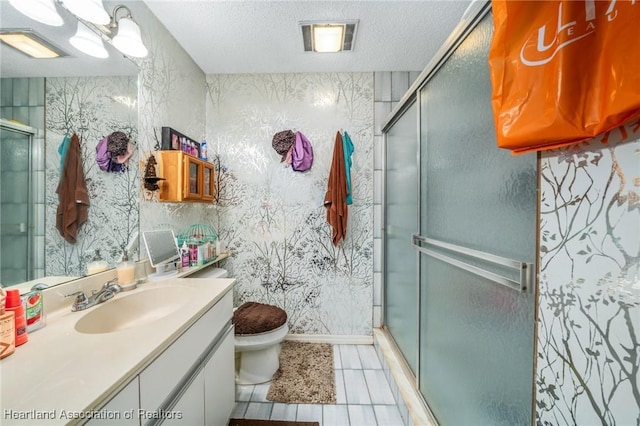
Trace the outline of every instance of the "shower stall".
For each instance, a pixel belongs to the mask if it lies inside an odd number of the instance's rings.
[[[0,119],[0,236],[1,240],[0,281],[4,287],[38,278],[44,271],[38,267],[36,253],[38,225],[42,225],[44,220],[44,208],[39,196],[43,196],[43,191],[37,190],[44,187],[44,161],[42,149],[38,149],[35,142],[37,129],[8,120]]]
[[[491,108],[491,89],[487,61],[492,32],[491,4],[472,4],[479,9],[465,19],[396,107],[382,130],[385,135],[384,276],[384,326],[401,353],[420,393],[436,421],[442,425],[457,424],[528,425],[533,422],[534,337],[535,323],[535,273],[537,214],[537,155],[533,154],[516,156],[497,148]]]

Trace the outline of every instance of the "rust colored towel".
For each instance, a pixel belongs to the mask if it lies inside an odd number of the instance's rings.
[[[66,157],[64,161],[64,166],[60,181],[56,191],[59,197],[59,203],[56,215],[56,227],[65,240],[73,245],[77,241],[77,232],[81,225],[87,220],[88,216],[89,198],[85,182],[82,162],[81,149],[78,136],[74,133],[71,139]]]
[[[332,226],[332,236],[333,244],[337,246],[340,240],[344,238],[346,234],[348,213],[348,209],[346,201],[347,191],[346,176],[342,135],[337,131],[335,141],[332,162],[328,182],[328,187],[324,199],[324,204],[327,209],[327,222]]]

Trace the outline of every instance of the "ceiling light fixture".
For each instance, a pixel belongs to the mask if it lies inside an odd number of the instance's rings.
[[[26,16],[32,19],[47,25],[56,26],[60,26],[64,23],[62,18],[57,11],[53,0],[9,0],[9,3],[16,9]]]
[[[109,55],[100,36],[80,21],[78,21],[77,30],[74,36],[69,39],[72,46],[73,46],[82,52],[90,56],[103,59],[108,57]]]
[[[338,22],[334,21],[318,22],[300,22],[300,26],[302,31],[304,47],[304,51],[323,53],[330,53],[344,51],[351,51],[354,47],[355,37],[358,20],[351,20]]]
[[[124,54],[137,58],[146,57],[148,53],[147,49],[144,45],[141,38],[141,32],[139,27],[133,19],[131,15],[131,11],[124,5],[115,6],[109,27],[112,28],[117,28],[117,33],[112,40],[113,45]],[[118,20],[116,18],[117,11],[122,10],[124,8],[128,14]]]
[[[148,56],[148,51],[142,40],[140,28],[133,19],[130,9],[124,5],[117,5],[113,10],[113,14],[109,15],[105,10],[101,0],[58,0],[61,5],[78,19],[78,27],[74,36],[70,38],[70,43],[76,48],[89,55],[100,58],[108,58],[108,53],[104,47],[103,40],[107,40],[122,53],[131,57],[140,58]],[[63,21],[56,9],[54,0],[8,0],[16,9],[27,16],[40,22],[51,25],[62,25]],[[118,18],[117,13],[124,10],[126,14]]]
[[[105,25],[109,23],[111,19],[104,7],[101,0],[62,0],[62,4],[72,13],[80,18],[95,24]]]
[[[67,56],[63,51],[52,44],[36,33],[32,30],[18,29],[8,29],[6,30],[0,30],[0,41],[33,58],[43,59]]]
[[[328,24],[326,25],[315,25],[313,28],[313,41],[314,51],[323,53],[328,52],[337,52],[341,51],[344,37],[345,27],[344,25],[334,25]]]
[[[124,54],[132,57],[139,58],[146,57],[148,52],[142,40],[140,28],[133,19],[130,9],[124,5],[116,5],[106,25],[99,25],[84,21],[88,28],[108,41],[117,49]],[[126,13],[118,19],[118,12],[123,11]],[[80,16],[78,20],[83,20]]]

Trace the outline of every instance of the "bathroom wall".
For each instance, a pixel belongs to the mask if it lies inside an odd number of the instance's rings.
[[[623,425],[640,424],[640,280],[640,120],[573,148],[542,153],[540,195],[540,257],[539,318],[537,347],[536,408],[538,424],[614,424]]]
[[[292,333],[343,335],[372,335],[373,235],[373,73],[310,74],[208,75],[206,107],[207,139],[211,146],[210,152],[219,154],[222,166],[219,208],[221,213],[219,222],[215,227],[234,254],[224,265],[237,280],[235,291],[236,305],[249,300],[275,304],[287,310]],[[352,169],[353,203],[349,208],[349,219],[346,239],[335,248],[331,241],[331,231],[323,204],[336,133],[340,128],[349,133],[355,146]],[[314,163],[310,171],[301,174],[282,164],[271,143],[273,134],[284,129],[299,130],[309,138],[314,148]]]
[[[142,29],[142,38],[149,51],[149,56],[136,61],[140,69],[138,97],[140,104],[139,126],[141,153],[141,160],[146,161],[148,157],[159,149],[161,140],[161,127],[166,126],[171,127],[195,140],[203,140],[205,132],[205,75],[174,38],[149,10],[143,2],[137,2],[131,5],[132,12]],[[157,202],[158,192],[149,192],[141,187],[140,226],[141,231],[162,228],[171,228],[178,234],[191,224],[205,224],[213,226],[217,221],[217,211],[214,203],[161,203]]]
[[[47,275],[60,275],[81,276],[86,274],[86,265],[93,257],[95,249],[99,249],[103,259],[113,266],[121,259],[122,251],[138,227],[139,187],[138,174],[138,155],[136,151],[129,161],[129,165],[120,172],[108,172],[100,170],[96,161],[96,147],[101,138],[115,131],[125,132],[134,145],[138,141],[137,122],[138,118],[137,93],[137,78],[133,76],[111,77],[46,78],[46,165],[45,250]],[[73,245],[65,241],[56,228],[56,213],[59,203],[57,189],[61,170],[59,148],[64,135],[78,134],[81,146],[84,176],[90,200],[88,220],[79,229],[77,242]]]
[[[45,107],[45,78],[1,78],[0,83],[0,117],[9,120],[16,120],[37,130],[32,140],[32,160],[33,182],[36,190],[33,195],[34,211],[32,216],[35,242],[33,263],[35,267],[34,275],[37,279],[45,275],[44,236],[45,177],[44,165],[45,129],[44,113]],[[25,250],[17,250],[10,238],[3,238],[2,255],[5,265],[13,265],[21,267],[26,264],[26,259],[8,258],[22,255]],[[11,173],[3,176],[3,186],[16,188],[28,188],[27,175]],[[20,269],[13,270],[5,267],[2,272],[4,283],[17,282],[24,276]],[[2,217],[3,223],[17,223],[24,222],[24,217]],[[2,169],[15,171],[15,165],[5,165],[3,157]],[[13,273],[20,273],[13,277],[9,275]]]

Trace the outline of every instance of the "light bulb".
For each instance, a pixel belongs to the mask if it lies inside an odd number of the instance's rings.
[[[131,18],[121,18],[118,22],[118,30],[117,35],[112,39],[113,44],[118,50],[127,55],[134,57],[143,57],[147,56],[148,52],[141,39],[140,28]]]
[[[23,14],[28,17],[44,24],[54,26],[60,26],[64,23],[62,18],[57,11],[53,0],[9,0],[9,3],[15,8]]]
[[[76,34],[70,38],[70,43],[76,48],[84,53],[97,58],[107,58],[109,55],[104,46],[102,39],[94,32],[81,22],[79,20]]]

